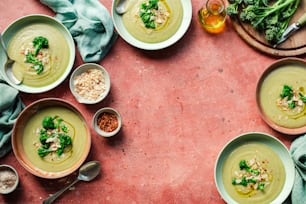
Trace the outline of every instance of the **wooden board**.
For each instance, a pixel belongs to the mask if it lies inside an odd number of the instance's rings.
[[[303,27],[284,42],[276,48],[272,48],[274,47],[265,41],[264,35],[254,30],[250,25],[243,23],[238,19],[232,19],[232,23],[234,28],[240,36],[243,39],[250,45],[260,51],[273,56],[280,57],[298,56],[306,53],[306,25]],[[291,20],[291,22],[289,25],[297,21],[297,20],[302,14],[306,12],[306,0],[301,0],[300,4],[298,9]]]

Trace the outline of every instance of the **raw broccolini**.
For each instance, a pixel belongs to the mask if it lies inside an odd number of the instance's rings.
[[[300,0],[273,0],[275,1],[267,0],[231,0],[227,8],[227,14],[231,17],[238,17],[243,22],[251,24],[253,28],[260,32],[263,32],[267,41],[272,44],[276,43],[280,40],[282,35],[288,26],[291,19],[300,4]]]

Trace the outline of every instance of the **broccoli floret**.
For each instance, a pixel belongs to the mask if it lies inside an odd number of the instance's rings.
[[[250,168],[246,162],[246,160],[241,160],[239,164],[240,170],[247,169],[249,169]]]
[[[248,184],[246,177],[243,177],[240,184],[243,186],[247,186]]]
[[[50,153],[50,152],[54,152],[51,150],[43,148],[39,148],[37,151],[37,152],[40,157],[44,157]]]
[[[239,12],[238,10],[239,4],[235,3],[231,4],[230,3],[226,9],[226,11],[227,15],[232,16],[234,16],[238,14]]]
[[[279,33],[280,33],[279,28],[280,27],[272,27],[268,28],[265,32],[265,38],[270,42],[274,41],[274,39],[276,39],[280,38]]]
[[[283,87],[282,92],[280,95],[281,99],[282,98],[288,97],[288,101],[289,99],[290,101],[293,96],[294,95],[292,87],[285,84]]]
[[[234,0],[230,2],[227,8],[228,15],[232,17],[239,17],[241,21],[248,23],[253,26],[253,28],[261,32],[264,32],[266,40],[270,43],[275,43],[280,40],[282,35],[288,26],[289,22],[296,11],[301,0],[275,0],[273,4],[267,0],[244,0],[239,3],[239,0]]]
[[[260,190],[264,190],[265,186],[265,184],[264,183],[260,183],[258,186],[259,191]]]
[[[35,37],[32,42],[34,47],[34,56],[37,56],[38,52],[39,54],[40,49],[44,48],[48,48],[49,44],[48,46],[48,39],[42,36],[37,36],[39,37]]]
[[[299,93],[299,96],[301,100],[305,103],[306,103],[306,96],[305,96],[301,93]]]
[[[34,68],[37,74],[39,74],[43,71],[44,67],[42,63],[42,62],[35,58],[35,57],[32,53],[28,52],[30,53],[27,53],[26,58],[26,62],[31,63],[33,64],[32,68]]]
[[[56,151],[58,156],[59,156],[63,153],[65,148],[70,145],[72,144],[71,137],[68,137],[70,136],[64,134],[60,134],[59,136],[60,144],[60,148],[56,149],[58,150]]]
[[[55,129],[55,127],[54,118],[50,116],[47,116],[43,118],[42,124],[43,128],[48,129]]]

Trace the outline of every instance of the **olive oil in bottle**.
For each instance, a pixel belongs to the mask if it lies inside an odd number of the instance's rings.
[[[225,27],[226,14],[225,5],[223,1],[224,0],[207,0],[207,1],[203,6],[198,12],[198,19],[201,24],[206,31],[212,33],[219,33],[223,31]]]

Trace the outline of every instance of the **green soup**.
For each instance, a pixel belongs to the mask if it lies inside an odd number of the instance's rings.
[[[222,172],[222,178],[224,186],[229,195],[237,202],[240,203],[256,204],[261,203],[259,204],[271,203],[279,194],[281,192],[285,182],[286,176],[284,166],[282,162],[276,153],[270,148],[266,145],[254,142],[251,142],[240,146],[231,153],[226,160],[223,167]],[[264,163],[263,166],[267,171],[267,175],[269,175],[269,182],[266,183],[264,190],[250,190],[243,186],[239,185],[233,185],[232,180],[237,176],[237,172],[241,172],[239,165],[241,160],[253,160],[255,156],[258,161]]]
[[[58,80],[66,70],[69,63],[70,53],[68,44],[64,36],[60,31],[50,24],[41,23],[37,22],[38,23],[32,23],[26,26],[21,29],[13,36],[8,45],[8,53],[11,59],[15,60],[13,67],[13,72],[16,77],[20,79],[23,78],[23,84],[28,86],[37,87],[41,87],[49,85]],[[34,68],[32,68],[33,64],[25,62],[25,51],[30,47],[33,39],[38,36],[42,36],[48,39],[49,48],[44,51],[48,55],[47,59],[48,59],[44,66],[44,70],[41,74],[37,74]]]
[[[277,106],[277,101],[280,97],[284,85],[288,85],[293,87],[295,89],[300,89],[305,95],[306,87],[306,68],[297,64],[295,65],[291,65],[283,66],[276,69],[269,73],[262,83],[259,94],[260,100],[260,104],[264,113],[275,123],[280,126],[288,128],[297,128],[302,127],[306,125],[306,112],[305,103],[303,110],[296,112],[296,113],[292,110],[285,111]]]
[[[30,119],[26,124],[24,128],[22,140],[23,144],[24,151],[27,157],[34,166],[44,171],[49,172],[59,172],[65,170],[75,163],[81,159],[86,146],[87,138],[86,125],[84,122],[77,114],[70,110],[62,107],[51,107],[42,110],[33,115]],[[37,152],[39,140],[39,131],[42,127],[42,121],[44,117],[48,116],[52,116],[56,115],[63,119],[63,123],[67,126],[69,131],[69,135],[72,140],[72,148],[68,151],[65,152],[60,156],[55,155],[51,156],[40,157]]]
[[[183,10],[181,0],[159,0],[159,5],[163,10],[167,11],[167,15],[169,15],[166,21],[161,26],[154,29],[149,29],[145,27],[139,15],[141,4],[146,0],[129,0],[127,6],[128,10],[122,17],[124,25],[128,32],[137,39],[143,42],[152,43],[156,43],[164,41],[168,39],[176,33],[180,26],[183,18]]]

